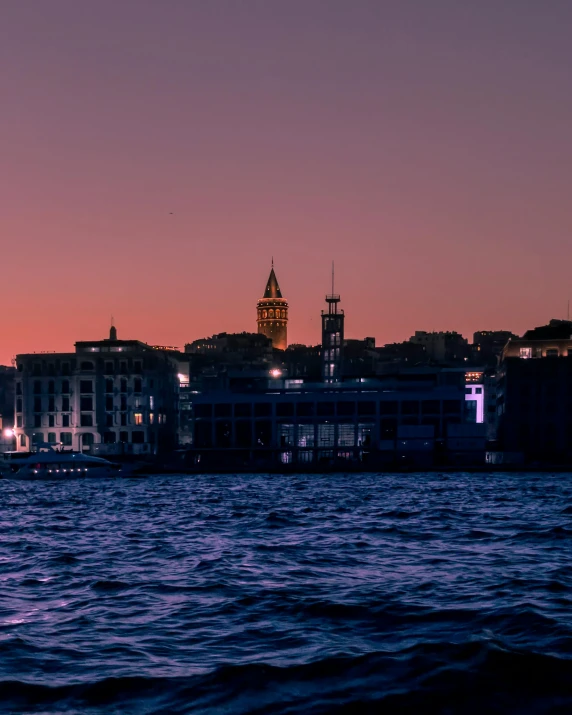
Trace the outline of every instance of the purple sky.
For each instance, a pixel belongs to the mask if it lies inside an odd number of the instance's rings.
[[[262,294],[273,254],[281,290],[290,303],[289,342],[319,343],[319,315],[334,259],[349,337],[375,336],[379,344],[408,338],[414,330],[523,330],[566,314],[566,300],[572,296],[572,203],[569,197],[572,174],[572,2],[555,0],[242,0],[19,0],[3,4],[0,23],[0,227],[4,305],[0,363],[7,363],[16,352],[71,349],[75,340],[104,337],[113,313],[121,337],[177,345],[219,331],[256,330],[256,301]]]

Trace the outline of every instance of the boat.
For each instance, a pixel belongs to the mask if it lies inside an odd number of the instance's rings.
[[[132,466],[113,463],[103,458],[67,451],[57,451],[53,449],[31,453],[24,453],[10,452],[3,455],[4,459],[0,460],[0,477],[11,479],[23,479],[28,480],[41,479],[97,478],[130,476],[133,471]]]

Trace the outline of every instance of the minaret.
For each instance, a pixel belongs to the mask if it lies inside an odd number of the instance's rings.
[[[337,308],[340,301],[340,295],[334,293],[334,266],[332,262],[332,292],[325,297],[328,307],[328,311],[322,311],[322,377],[324,382],[337,382],[341,381],[344,333],[344,311]]]
[[[272,340],[273,346],[274,347],[285,351],[287,344],[288,303],[282,296],[280,289],[274,270],[274,265],[272,260],[271,270],[263,297],[257,303],[257,317],[258,333],[263,334]]]

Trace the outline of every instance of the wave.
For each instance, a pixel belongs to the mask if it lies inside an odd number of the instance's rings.
[[[376,652],[357,656],[333,655],[305,664],[282,666],[263,664],[227,665],[205,674],[186,677],[120,677],[76,684],[54,685],[8,680],[0,681],[0,701],[4,707],[31,712],[69,712],[102,713],[115,711],[149,715],[168,712],[185,713],[225,712],[290,714],[295,713],[405,712],[482,713],[568,712],[572,705],[572,660],[531,652],[509,650],[487,641],[468,641],[463,643],[427,643],[395,652]]]

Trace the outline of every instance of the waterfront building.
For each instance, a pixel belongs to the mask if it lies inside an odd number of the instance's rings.
[[[484,461],[484,425],[468,422],[465,406],[465,372],[460,370],[422,368],[392,375],[380,380],[363,379],[345,382],[309,384],[298,381],[272,380],[270,376],[264,389],[213,391],[193,396],[193,455],[206,467],[224,463],[230,465],[317,465],[330,463],[425,466],[446,461],[449,453],[464,454],[466,461]]]
[[[174,447],[176,443],[178,414],[178,363],[172,352],[154,348],[138,340],[118,340],[116,328],[111,327],[109,340],[76,342],[74,353],[42,353],[24,354],[16,356],[15,401],[15,433],[18,450],[25,451],[43,444],[57,445],[61,448],[105,454],[122,453],[154,453]]]
[[[546,325],[526,332],[522,338],[511,339],[503,350],[497,374],[497,392],[498,450],[513,459],[520,458],[528,462],[569,463],[572,458],[572,322],[555,320]]]
[[[263,297],[257,301],[257,319],[258,333],[264,335],[272,340],[273,347],[284,351],[287,347],[288,303],[283,297],[275,274],[273,260],[271,270],[266,286]]]

